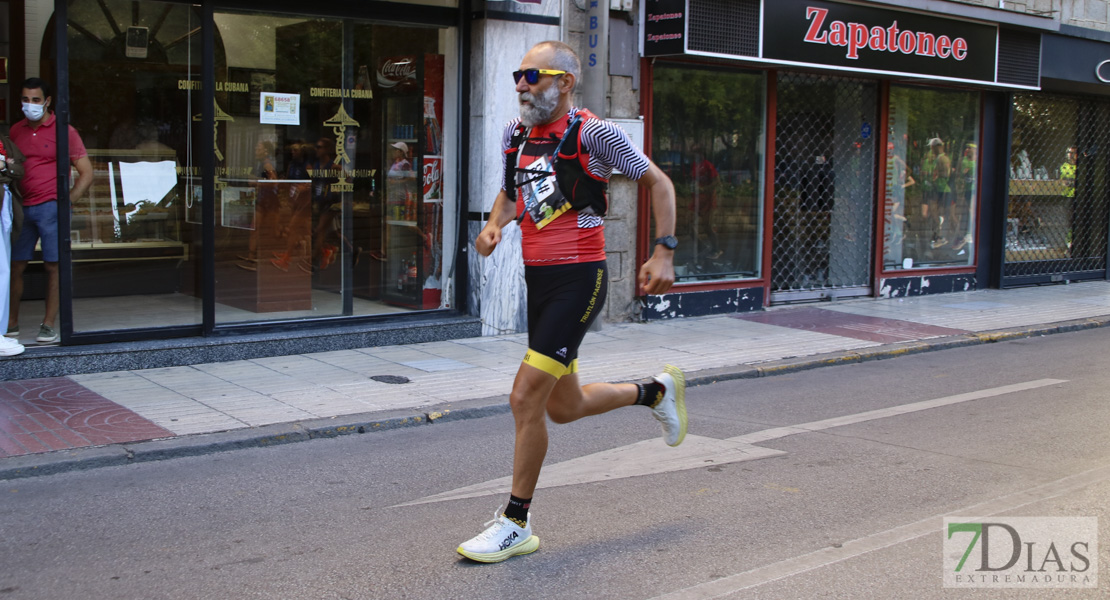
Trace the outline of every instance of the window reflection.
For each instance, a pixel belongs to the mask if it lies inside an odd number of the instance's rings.
[[[979,118],[979,98],[976,92],[943,91],[891,86],[889,111],[884,226],[884,267],[890,269],[972,265],[974,258]]]
[[[74,280],[74,329],[79,332],[200,324],[204,286],[203,244],[212,241],[215,257],[216,323],[238,323],[435,309],[443,306],[443,233],[458,215],[444,204],[444,175],[455,158],[443,156],[444,115],[452,115],[445,97],[445,48],[455,47],[449,30],[336,18],[219,11],[214,16],[215,91],[202,91],[201,12],[195,5],[125,0],[71,0],[68,27],[73,124],[86,142],[95,172],[93,188],[71,206]],[[214,231],[203,231],[203,188],[214,186]],[[404,189],[386,180],[398,152],[408,161]],[[215,100],[215,123],[203,123],[203,106]],[[199,142],[206,133],[216,138],[205,148]],[[214,156],[215,172],[202,168]]]
[[[85,196],[71,199],[70,213],[72,261],[73,325],[76,332],[200,324],[201,317],[199,289],[201,236],[197,211],[195,224],[190,222],[189,172],[195,164],[188,140],[197,133],[192,116],[200,111],[199,83],[201,58],[200,11],[192,5],[158,2],[73,0],[69,5],[68,28],[71,122],[81,135],[94,169],[93,185]],[[42,43],[52,50],[53,39]]]
[[[438,114],[432,121],[434,128],[424,127],[428,105],[442,113],[444,76],[441,35],[433,29],[252,13],[216,13],[216,24],[227,41],[227,90],[215,96],[230,118],[219,126],[217,176],[223,202],[216,207],[217,322],[230,322],[396,312],[400,310],[440,308],[438,257],[442,250],[442,188],[422,190],[416,175],[441,158]],[[405,178],[395,178],[398,153],[403,156]]]
[[[763,165],[762,148],[764,78],[759,74],[723,71],[666,63],[655,66],[653,88],[652,157],[671,178],[675,185],[677,209],[676,235],[681,243],[675,253],[676,282],[753,278],[759,275],[759,248]]]

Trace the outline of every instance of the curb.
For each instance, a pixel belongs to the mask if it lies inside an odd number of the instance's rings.
[[[50,475],[64,472],[204,455],[234,450],[275,446],[316,439],[393,430],[437,423],[480,418],[511,412],[506,396],[484,400],[500,403],[465,406],[455,409],[440,405],[433,412],[407,413],[385,416],[380,412],[271,425],[105,446],[87,447],[11,457],[0,460],[0,481]]]
[[[201,455],[248,448],[268,447],[318,439],[370,433],[486,417],[509,413],[508,395],[433,406],[426,412],[385,411],[270,425],[212,433],[189,435],[133,443],[81,448],[18,456],[0,459],[0,481],[50,475],[66,472]],[[725,381],[782,375],[824,367],[883,360],[927,352],[980,345],[1098,328],[1110,325],[1110,315],[1035,326],[1020,327],[890,344],[850,351],[840,351],[811,356],[697,371],[687,376],[687,385],[692,387]]]

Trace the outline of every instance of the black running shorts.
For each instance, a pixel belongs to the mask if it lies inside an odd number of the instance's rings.
[[[597,318],[605,302],[608,286],[607,264],[605,260],[596,262],[548,266],[525,266],[525,276],[527,287],[529,347],[523,362],[546,372],[558,378],[575,371],[579,346],[593,321]]]

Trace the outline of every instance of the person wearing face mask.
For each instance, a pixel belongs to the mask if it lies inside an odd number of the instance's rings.
[[[56,118],[49,110],[52,99],[49,85],[38,77],[28,79],[23,83],[21,95],[25,118],[11,126],[11,140],[23,151],[25,172],[20,184],[24,217],[19,237],[13,245],[10,294],[11,304],[6,336],[19,339],[19,310],[23,289],[23,274],[40,240],[47,281],[44,316],[35,339],[40,344],[56,343],[60,338],[55,328],[59,298],[59,234],[58,230]],[[83,142],[75,129],[68,126],[68,148],[71,165],[77,170],[78,176],[69,193],[70,201],[81,197],[88,191],[93,179],[93,169]]]

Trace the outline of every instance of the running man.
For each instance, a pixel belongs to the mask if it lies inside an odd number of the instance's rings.
[[[580,343],[605,302],[608,280],[602,218],[606,207],[605,189],[614,167],[649,189],[657,234],[651,258],[640,268],[637,281],[646,294],[663,294],[674,284],[675,199],[672,181],[634,145],[619,127],[571,105],[581,61],[570,47],[556,40],[538,43],[525,56],[514,76],[522,115],[507,125],[503,140],[505,176],[488,221],[476,239],[476,250],[488,257],[501,240],[501,229],[516,219],[520,226],[527,288],[529,347],[514,381],[509,401],[515,420],[515,447],[511,495],[505,509],[484,532],[458,546],[458,553],[478,562],[499,562],[516,555],[534,552],[540,544],[529,523],[529,508],[548,445],[546,417],[559,424],[636,404],[648,406],[662,425],[665,443],[676,447],[685,437],[687,424],[683,372],[669,364],[647,384],[579,384],[576,361]],[[558,150],[559,161],[551,160]]]

